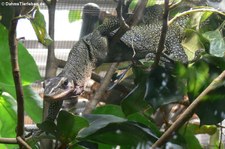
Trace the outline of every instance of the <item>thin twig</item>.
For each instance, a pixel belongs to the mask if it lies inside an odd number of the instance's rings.
[[[204,97],[211,91],[217,88],[218,84],[223,81],[225,80],[225,71],[223,71],[217,78],[213,80],[209,86],[198,96],[184,112],[167,130],[153,145],[152,148],[154,148],[162,146],[171,136],[171,135],[179,129],[194,113],[194,112],[197,107],[201,102],[203,98]]]
[[[83,113],[86,114],[90,113],[96,106],[100,100],[103,94],[108,86],[115,71],[119,63],[112,63],[112,65],[111,65],[109,70],[107,72],[104,78],[100,87],[96,93],[93,98],[88,104]]]
[[[0,138],[0,144],[18,144],[16,138]]]
[[[110,50],[115,44],[116,43],[117,43],[120,39],[124,33],[130,29],[129,25],[126,23],[122,15],[123,14],[122,12],[122,8],[124,1],[125,0],[120,0],[118,3],[116,10],[117,12],[117,16],[120,22],[120,27],[119,29],[112,38],[111,42],[109,46]]]
[[[16,29],[18,21],[18,19],[12,19],[11,24],[9,31],[9,37],[8,35],[9,40],[10,54],[11,56],[12,72],[15,86],[17,103],[17,136],[19,136],[23,137],[24,133],[24,102],[22,85],[20,76],[20,72],[18,58],[18,42],[16,38]],[[20,13],[18,9],[15,13],[15,17],[19,16]]]
[[[224,129],[225,129],[225,126],[221,125],[222,124],[217,124],[216,126],[221,128]]]
[[[161,33],[159,42],[157,51],[153,65],[150,67],[152,68],[156,67],[159,63],[160,62],[160,58],[164,49],[164,45],[165,43],[166,37],[168,26],[168,21],[169,5],[169,0],[165,0],[164,8],[165,6],[165,8],[163,16],[163,23]]]

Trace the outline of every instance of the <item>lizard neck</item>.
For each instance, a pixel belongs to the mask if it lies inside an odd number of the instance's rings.
[[[88,78],[90,78],[92,71],[93,68],[95,68],[95,60],[93,59],[88,47],[87,46],[83,40],[79,40],[74,46],[69,54],[67,63],[66,64],[62,71],[58,76],[63,77],[65,77],[71,79],[77,84],[83,86],[85,82]]]

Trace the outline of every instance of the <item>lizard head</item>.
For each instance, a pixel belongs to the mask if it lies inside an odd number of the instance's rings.
[[[65,77],[61,77],[57,76],[58,77],[51,78],[45,81],[44,84],[44,96],[45,100],[53,101],[62,100],[69,98],[69,97],[74,95],[78,95],[83,91],[83,87],[78,85],[71,79]]]

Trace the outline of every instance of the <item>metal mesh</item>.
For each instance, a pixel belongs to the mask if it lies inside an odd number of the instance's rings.
[[[89,3],[93,3],[97,4],[100,8],[101,11],[105,11],[112,12],[115,8],[117,3],[113,0],[58,0],[57,3],[56,7],[55,20],[55,49],[56,57],[60,59],[67,60],[67,57],[70,50],[77,40],[79,40],[81,26],[82,24],[82,10],[85,4]],[[20,21],[18,27],[19,37],[25,37],[24,44],[37,63],[39,69],[42,77],[46,76],[45,75],[45,72],[47,56],[47,51],[46,47],[45,47],[39,43],[38,42],[32,27],[31,26],[27,20],[27,22],[23,20],[24,21]],[[41,1],[39,1],[40,7],[40,9],[45,18],[47,26],[46,28],[48,29],[48,11],[46,5]],[[79,15],[77,16],[73,16],[71,17],[78,19],[70,24],[69,19],[69,12],[71,11],[75,11],[78,13],[70,13],[73,15]],[[91,10],[90,13],[92,13]]]

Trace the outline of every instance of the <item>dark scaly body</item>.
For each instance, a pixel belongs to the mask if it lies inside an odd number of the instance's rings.
[[[117,60],[118,61],[130,60],[133,55],[133,50],[135,50],[136,54],[134,58],[137,59],[145,58],[145,56],[149,53],[153,54],[153,57],[157,49],[160,36],[162,24],[162,15],[163,11],[162,6],[156,5],[146,9],[143,18],[138,25],[133,27],[127,32],[122,36],[121,41],[114,45],[115,49],[110,49],[108,48],[110,40],[110,33],[118,28],[120,24],[117,19],[110,19],[106,21],[90,34],[84,37],[75,44],[71,51],[69,55],[68,60],[64,68],[60,74],[54,78],[50,79],[46,81],[45,94],[46,99],[53,100],[50,105],[49,110],[49,114],[47,119],[53,120],[57,117],[58,112],[62,105],[62,100],[73,94],[78,94],[81,92],[79,87],[84,87],[86,79],[90,77],[92,70],[98,65],[104,62],[108,61],[108,62]],[[164,54],[170,58],[174,60],[180,61],[186,63],[187,61],[187,57],[180,43],[182,39],[183,20],[179,20],[181,21],[176,22],[170,27],[169,27],[166,39],[165,46]],[[117,51],[117,48],[122,48],[122,50]]]

